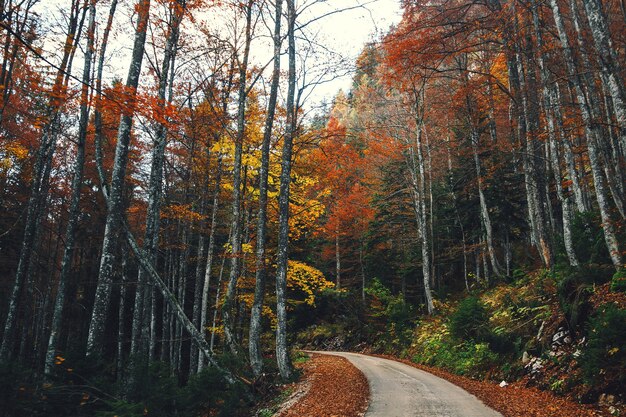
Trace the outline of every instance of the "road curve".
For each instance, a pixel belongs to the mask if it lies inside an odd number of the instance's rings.
[[[352,353],[336,352],[315,352],[315,353],[336,355],[344,357],[364,373],[369,383],[370,389],[370,402],[365,417],[415,417],[419,416],[438,417],[502,417],[502,415],[486,406],[474,396],[457,386],[445,380],[431,374],[398,362],[381,358]]]

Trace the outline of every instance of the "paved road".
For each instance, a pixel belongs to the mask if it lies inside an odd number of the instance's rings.
[[[457,386],[445,380],[428,373],[404,364],[390,360],[353,353],[333,352],[315,352],[317,353],[338,355],[346,358],[365,374],[370,386],[370,402],[366,417],[415,417],[419,416],[438,417],[502,417],[502,415],[489,408],[474,396]]]

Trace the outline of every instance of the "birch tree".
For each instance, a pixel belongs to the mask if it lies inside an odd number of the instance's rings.
[[[61,62],[57,67],[54,83],[51,89],[45,114],[45,122],[41,130],[41,138],[39,147],[36,153],[33,169],[33,176],[30,186],[30,194],[27,205],[24,231],[16,274],[8,304],[8,310],[5,323],[2,342],[0,346],[0,360],[7,360],[11,358],[15,340],[15,331],[17,324],[17,314],[18,306],[25,281],[29,279],[32,251],[47,196],[48,185],[53,156],[56,148],[60,125],[61,110],[65,100],[66,89],[65,76],[71,73],[69,62],[79,37],[77,35],[81,8],[79,1],[73,1],[71,6],[67,32],[64,41]]]
[[[267,106],[262,147],[261,165],[259,175],[259,204],[257,220],[255,289],[250,321],[249,340],[249,353],[250,361],[253,372],[256,377],[261,375],[263,364],[260,342],[262,311],[264,300],[267,271],[265,251],[267,224],[268,179],[269,171],[270,149],[280,78],[281,31],[282,9],[282,0],[275,0],[275,8],[273,42],[273,68],[271,82],[270,93]]]
[[[296,10],[294,0],[286,0],[287,8],[288,72],[288,90],[286,100],[286,112],[287,116],[282,154],[280,184],[279,207],[279,225],[277,255],[276,286],[276,296],[277,302],[276,313],[277,317],[276,336],[276,359],[280,374],[284,380],[288,380],[292,377],[293,371],[289,355],[287,336],[287,326],[286,293],[289,234],[289,196],[291,177],[291,165],[293,142],[296,132],[295,94],[296,82],[296,44],[295,40]]]
[[[242,179],[241,172],[243,145],[245,134],[245,123],[247,88],[246,84],[250,49],[253,27],[253,0],[248,0],[248,2],[241,5],[246,19],[243,51],[239,68],[238,108],[237,113],[237,128],[235,140],[235,151],[233,173],[232,227],[231,248],[231,258],[229,278],[222,309],[224,328],[225,341],[231,352],[236,353],[238,349],[238,342],[234,330],[235,325],[234,317],[237,283],[241,272],[242,240],[241,191]]]
[[[114,237],[122,225],[123,209],[123,193],[132,125],[136,94],[138,86],[144,52],[150,5],[150,0],[140,0],[137,7],[138,17],[132,54],[126,84],[128,96],[124,105],[128,106],[121,117],[117,135],[117,140],[114,163],[107,203],[107,214],[97,286],[88,334],[87,347],[87,356],[94,356],[100,354],[110,300],[113,271],[115,261],[114,250],[116,243]]]
[[[74,166],[74,174],[72,182],[72,190],[68,221],[65,236],[65,246],[61,266],[57,291],[44,367],[44,373],[49,375],[52,371],[60,333],[69,275],[74,248],[76,233],[80,212],[80,200],[83,183],[83,177],[85,157],[85,147],[89,117],[89,88],[91,77],[91,68],[95,38],[96,0],[90,0],[89,5],[89,21],[87,29],[87,43],[85,49],[81,91],[79,128]]]

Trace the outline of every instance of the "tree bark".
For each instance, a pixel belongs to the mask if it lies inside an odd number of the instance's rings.
[[[144,240],[144,248],[152,263],[156,264],[159,235],[160,212],[162,191],[163,169],[168,128],[165,121],[158,125],[152,152],[152,159],[148,193],[149,191],[145,233]],[[149,334],[150,318],[150,307],[151,288],[145,285],[146,279],[144,270],[140,269],[138,275],[138,282],[135,297],[131,344],[131,355],[144,354],[148,352],[149,340],[140,340]],[[168,83],[173,83],[173,79],[168,79],[170,68],[174,63],[174,59],[177,49],[179,34],[179,28],[184,14],[185,0],[180,0],[170,5],[171,17],[161,70],[159,75],[158,96],[158,106],[164,115],[167,103],[166,94]]]
[[[522,108],[525,121],[525,135],[521,138],[527,150],[523,155],[525,167],[525,177],[527,185],[527,197],[532,225],[538,250],[544,265],[550,268],[553,264],[553,249],[551,240],[548,233],[548,214],[546,210],[546,196],[544,192],[544,181],[545,173],[541,161],[543,160],[542,145],[538,137],[540,126],[538,93],[536,75],[532,62],[534,58],[534,44],[532,38],[529,33],[525,34],[526,41],[525,53],[518,53],[518,60],[522,98]]]
[[[601,3],[597,0],[582,0],[584,6],[594,42],[598,60],[601,66],[602,77],[601,78],[612,99],[615,113],[620,131],[620,141],[623,149],[626,149],[626,92],[621,78],[619,74],[619,59],[616,52],[613,48],[607,20],[603,11]]]
[[[251,311],[249,338],[249,352],[251,367],[255,376],[260,377],[263,368],[262,351],[260,344],[262,313],[265,291],[267,271],[265,253],[267,222],[268,181],[269,169],[270,149],[280,78],[281,21],[282,17],[282,0],[275,0],[275,21],[273,37],[273,70],[264,129],[263,141],[261,151],[261,165],[259,175],[259,203],[257,223],[255,274],[255,285],[254,300]]]
[[[235,323],[234,319],[237,284],[241,269],[241,247],[242,243],[241,228],[241,176],[242,152],[245,133],[245,120],[247,89],[246,85],[249,55],[252,36],[252,14],[253,0],[248,0],[245,6],[246,21],[244,50],[239,69],[239,89],[237,123],[237,130],[235,142],[235,153],[233,173],[232,229],[233,233],[231,241],[231,265],[228,283],[222,308],[225,342],[232,353],[238,353],[238,342],[234,331]]]
[[[296,132],[295,92],[296,76],[296,55],[295,32],[296,12],[294,0],[287,0],[287,11],[288,69],[288,87],[286,107],[287,116],[282,154],[280,184],[279,207],[279,228],[277,252],[276,288],[277,310],[276,349],[277,363],[281,377],[285,380],[289,380],[294,375],[289,355],[287,336],[287,323],[286,294],[288,258],[289,232],[289,203],[291,163],[293,143]]]
[[[29,279],[29,272],[32,256],[32,250],[38,230],[43,207],[47,198],[47,191],[53,155],[55,151],[58,132],[61,108],[65,100],[64,75],[72,70],[68,68],[69,58],[74,48],[74,44],[77,40],[76,32],[78,24],[79,2],[74,0],[65,41],[62,59],[57,71],[46,111],[46,123],[42,129],[41,144],[36,154],[29,198],[26,210],[25,227],[15,279],[9,300],[2,342],[0,346],[0,361],[6,361],[10,359],[14,348],[18,306],[23,287],[24,281]]]
[[[65,236],[65,246],[62,260],[58,286],[44,366],[44,373],[49,376],[53,369],[54,359],[58,345],[58,339],[60,334],[68,280],[74,249],[75,238],[80,212],[80,200],[83,178],[85,155],[85,147],[89,117],[89,86],[90,82],[92,57],[94,48],[95,34],[96,0],[91,0],[89,4],[89,20],[87,32],[87,44],[84,56],[84,65],[82,77],[79,129],[76,155],[74,165],[74,175],[72,183],[72,191],[69,215]]]
[[[537,46],[537,58],[540,71],[542,90],[542,94],[546,117],[548,134],[549,150],[548,154],[550,158],[551,166],[555,180],[557,195],[562,207],[562,213],[563,235],[566,252],[570,265],[575,266],[579,265],[574,249],[571,231],[571,210],[570,200],[563,190],[560,165],[556,135],[557,133],[556,125],[563,125],[560,105],[556,91],[556,82],[549,79],[550,77],[544,61],[543,40],[542,30],[540,25],[538,5],[536,0],[532,0],[531,5],[531,10]],[[562,143],[566,141],[561,137],[559,141]],[[554,123],[556,118],[559,123]]]
[[[150,5],[150,0],[140,0],[138,7],[138,18],[131,61],[126,84],[130,92],[126,103],[127,107],[121,117],[118,130],[115,156],[109,195],[107,202],[107,215],[98,280],[87,342],[87,356],[94,356],[101,353],[102,342],[109,304],[113,276],[114,250],[116,243],[113,237],[120,226],[123,215],[123,192],[134,109],[136,92],[138,86],[144,52]]]
[[[211,211],[211,223],[209,237],[209,241],[207,253],[207,258],[204,273],[204,279],[202,291],[202,298],[200,314],[200,330],[204,336],[206,332],[207,317],[209,305],[209,298],[210,284],[215,251],[215,236],[217,228],[217,214],[219,207],[219,195],[221,187],[222,165],[222,155],[220,154],[217,159],[217,172],[213,194],[213,199]],[[200,356],[198,359],[198,373],[202,370],[204,366],[203,360]],[[218,285],[218,289],[221,282],[221,277]]]
[[[614,266],[618,269],[622,267],[622,259],[613,223],[610,217],[607,196],[598,154],[597,143],[600,139],[599,126],[593,120],[591,109],[583,88],[579,73],[577,72],[575,63],[557,0],[550,0],[554,18],[566,65],[569,81],[574,86],[587,137],[587,145],[589,160],[593,177],[596,197],[601,217],[605,240]]]

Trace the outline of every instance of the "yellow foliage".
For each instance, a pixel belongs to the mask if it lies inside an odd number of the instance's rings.
[[[305,293],[304,303],[313,306],[315,305],[315,293],[324,289],[333,288],[335,284],[327,280],[326,279],[321,271],[303,262],[288,260],[287,281],[287,287],[293,289],[299,289]]]
[[[6,150],[7,154],[12,156],[20,160],[22,160],[28,157],[28,149],[18,143],[9,143],[6,148]]]

